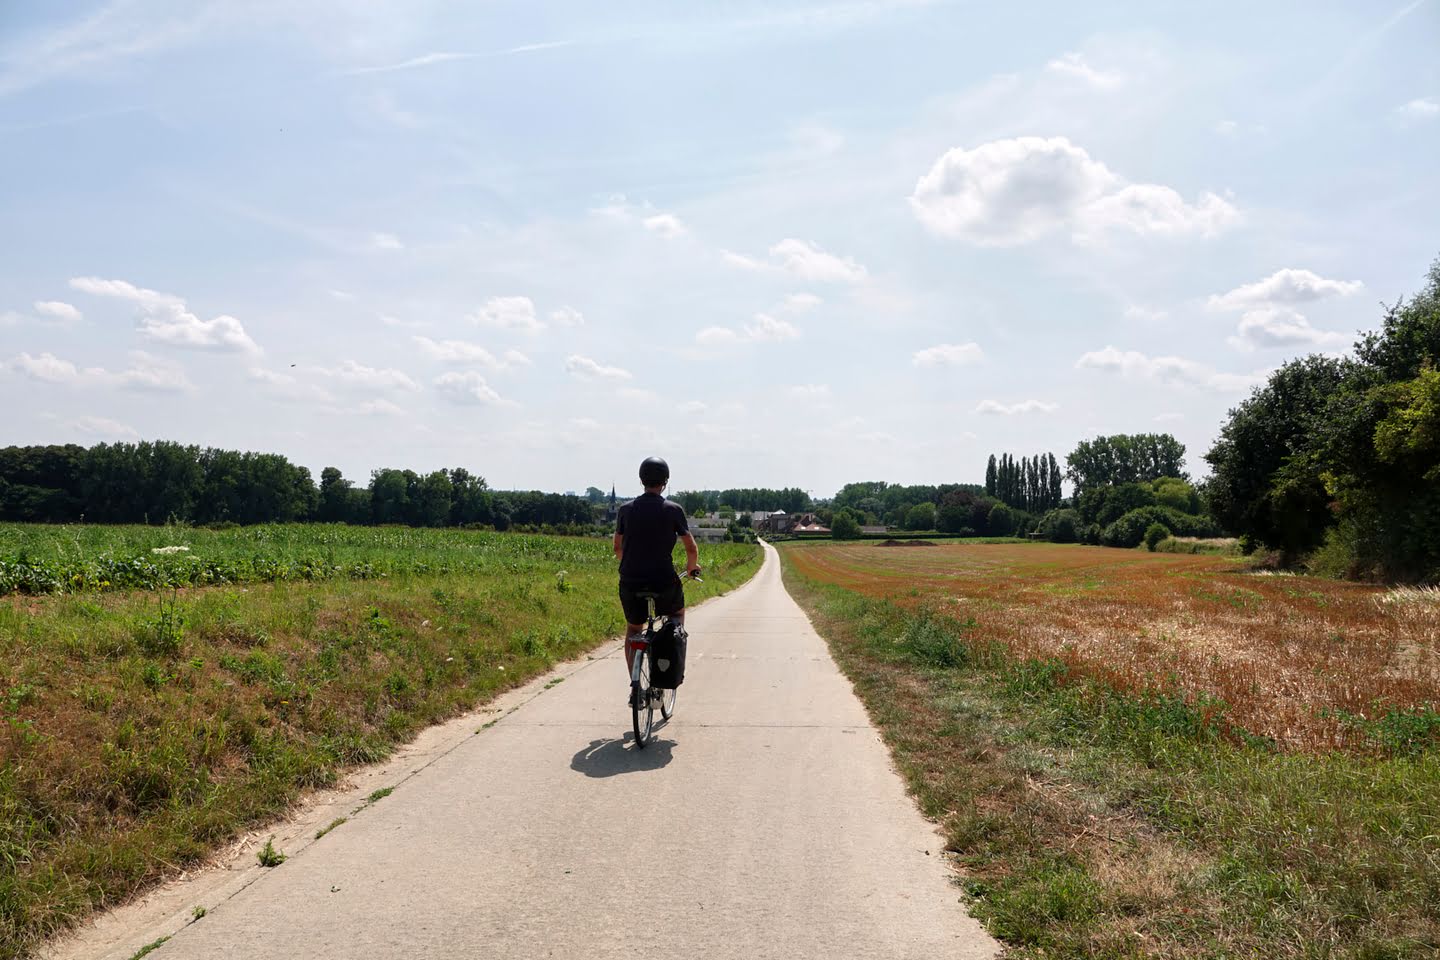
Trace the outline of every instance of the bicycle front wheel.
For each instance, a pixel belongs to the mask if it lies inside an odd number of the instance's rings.
[[[637,748],[643,748],[648,744],[652,730],[654,709],[649,695],[650,687],[650,663],[648,646],[635,651],[635,662],[638,666],[638,679],[633,681],[631,699],[633,727]]]

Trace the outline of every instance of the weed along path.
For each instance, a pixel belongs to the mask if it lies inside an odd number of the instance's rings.
[[[712,958],[974,958],[995,956],[999,948],[965,912],[935,829],[918,814],[865,712],[800,609],[783,589],[775,551],[767,546],[764,567],[749,584],[692,612],[690,661],[677,715],[642,752],[630,742],[623,657],[618,643],[534,686],[538,694],[477,733],[474,718],[463,739],[336,828],[225,898],[202,903],[206,915],[176,931],[151,956],[156,960],[235,958],[613,958],[641,956]],[[138,945],[114,945],[107,957],[127,958]]]

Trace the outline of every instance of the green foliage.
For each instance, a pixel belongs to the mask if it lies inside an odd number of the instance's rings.
[[[859,539],[861,535],[860,522],[854,511],[846,509],[838,512],[831,523],[832,539],[843,540]]]
[[[1062,472],[1052,453],[1018,458],[1006,453],[997,458],[992,454],[987,463],[985,491],[987,496],[997,499],[1014,508],[1030,512],[1041,512],[1059,507],[1062,501]]]
[[[1310,568],[1355,577],[1401,580],[1440,580],[1440,373],[1440,261],[1436,261],[1420,294],[1388,309],[1381,330],[1366,335],[1356,344],[1355,360],[1337,361],[1315,356],[1287,364],[1230,417],[1208,459],[1216,471],[1208,496],[1225,525],[1293,560],[1314,549]]]
[[[1182,513],[1197,515],[1202,512],[1201,500],[1196,490],[1189,482],[1177,477],[1163,477],[1154,481],[1151,486],[1154,493],[1155,501],[1158,505],[1168,507]]]
[[[1154,552],[1158,544],[1170,536],[1170,531],[1166,526],[1158,522],[1154,522],[1146,530],[1144,534],[1144,542],[1150,552]]]
[[[272,868],[280,865],[287,860],[288,856],[276,848],[273,843],[274,838],[270,837],[266,842],[263,848],[257,852],[257,860],[262,867]]]
[[[1006,536],[1015,531],[1015,518],[1010,508],[1004,503],[996,503],[991,509],[987,518],[988,524],[987,528],[989,533],[994,536]]]
[[[1094,487],[1130,483],[1149,483],[1163,477],[1187,478],[1183,468],[1185,446],[1168,433],[1103,436],[1080,442],[1067,458],[1067,477],[1075,484],[1077,495]]]
[[[1083,526],[1080,514],[1074,509],[1051,510],[1041,519],[1039,529],[1042,535],[1049,541],[1059,543],[1075,543],[1080,539]]]
[[[1103,529],[1099,536],[1099,542],[1106,546],[1128,548],[1133,548],[1144,542],[1148,531],[1152,525],[1159,525],[1177,536],[1210,537],[1218,535],[1219,530],[1212,520],[1180,513],[1165,507],[1151,506],[1131,511]]]
[[[903,527],[908,530],[928,531],[936,529],[936,509],[934,503],[924,502],[913,506],[906,512]]]

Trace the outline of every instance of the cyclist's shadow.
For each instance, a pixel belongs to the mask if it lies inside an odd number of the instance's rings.
[[[675,741],[664,739],[652,738],[644,749],[635,749],[633,733],[626,733],[622,739],[608,738],[594,740],[575,754],[571,763],[571,769],[593,778],[605,778],[630,773],[655,770],[670,764]]]

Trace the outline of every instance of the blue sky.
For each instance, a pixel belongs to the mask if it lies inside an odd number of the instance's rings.
[[[796,4],[305,2],[9,3],[0,9],[0,405],[0,444],[154,438],[282,452],[314,469],[333,464],[360,481],[375,467],[467,465],[500,487],[626,486],[642,456],[667,456],[678,488],[794,484],[826,496],[848,480],[979,481],[989,452],[1064,452],[1094,434],[1170,430],[1189,446],[1194,473],[1228,410],[1276,365],[1307,351],[1338,352],[1420,279],[1440,248],[1440,2],[980,4],[890,0]]]

